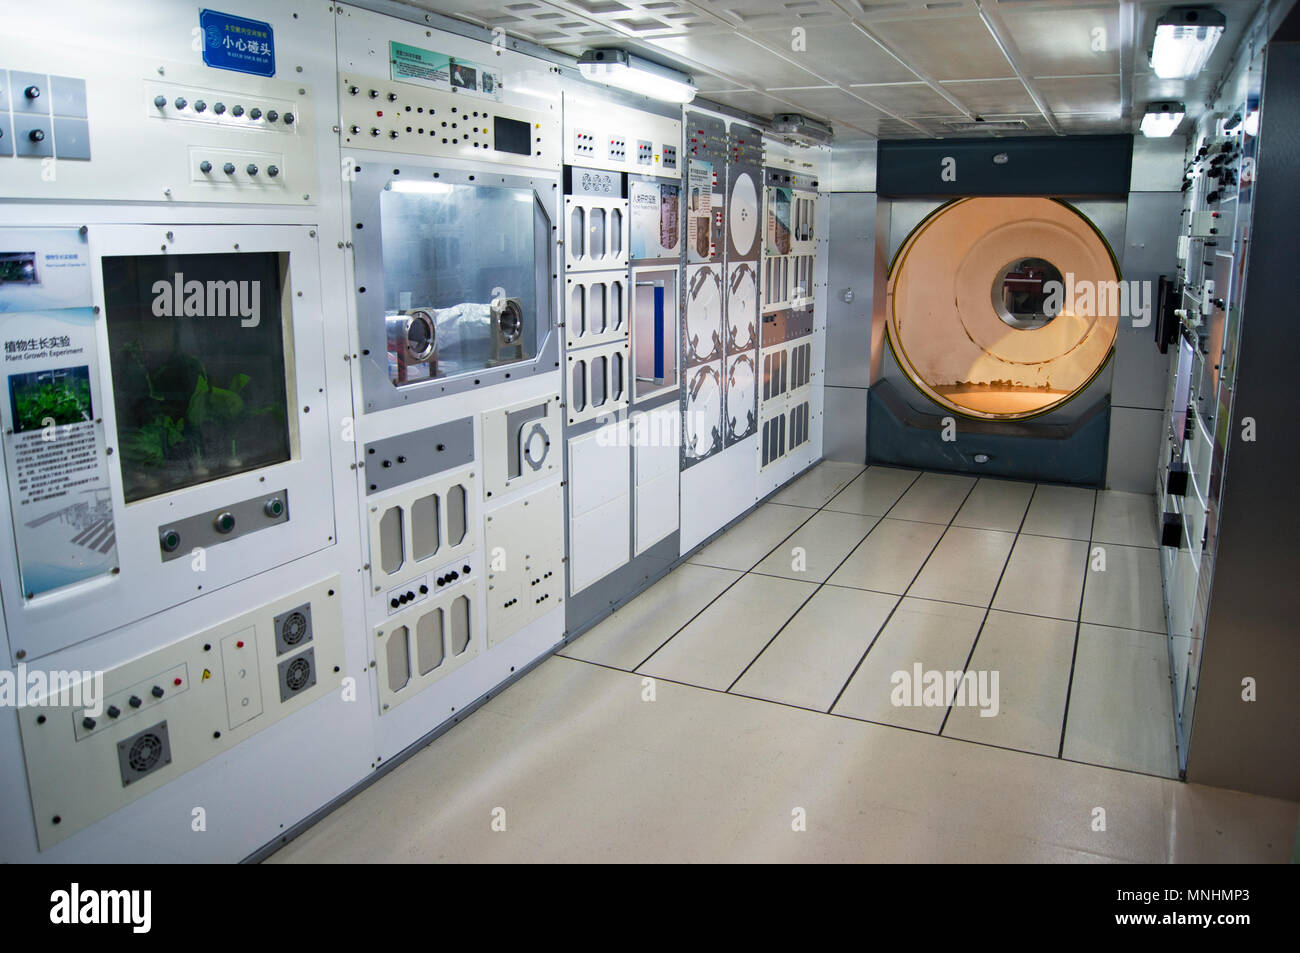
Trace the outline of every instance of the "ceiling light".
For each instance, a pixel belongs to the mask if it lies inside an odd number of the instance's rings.
[[[617,49],[592,49],[583,53],[579,60],[579,68],[584,78],[616,87],[662,101],[683,104],[693,101],[696,91],[688,75]]]
[[[1225,29],[1226,20],[1222,13],[1211,7],[1175,7],[1158,20],[1150,57],[1151,68],[1157,77],[1163,79],[1189,79],[1195,77],[1206,65]]]
[[[833,130],[830,125],[799,114],[785,113],[773,116],[771,131],[797,144],[808,146],[829,143],[833,137]]]
[[[1171,102],[1157,102],[1148,105],[1141,123],[1140,131],[1145,137],[1160,138],[1168,137],[1173,134],[1185,116],[1185,109],[1183,103]]]

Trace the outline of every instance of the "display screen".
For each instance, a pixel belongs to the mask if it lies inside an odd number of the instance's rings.
[[[277,252],[105,257],[102,265],[119,457],[125,501],[129,503],[291,459],[291,444],[286,395],[285,341],[287,318],[282,305],[288,257]]]
[[[393,181],[380,195],[384,310],[388,340],[389,378],[397,386],[457,375],[533,358],[537,352],[539,333],[538,275],[545,272],[549,223],[530,188]]]
[[[494,141],[496,150],[521,155],[531,155],[531,131],[528,123],[510,119],[497,115],[494,119]]]

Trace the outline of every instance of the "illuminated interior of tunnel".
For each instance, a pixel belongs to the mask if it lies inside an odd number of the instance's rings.
[[[1118,270],[1110,247],[1084,215],[1063,202],[1039,197],[984,197],[955,200],[932,213],[908,236],[891,266],[886,304],[888,340],[904,372],[920,391],[943,407],[968,416],[992,419],[1017,419],[1044,413],[1080,393],[1105,365],[1114,345],[1122,302]]]

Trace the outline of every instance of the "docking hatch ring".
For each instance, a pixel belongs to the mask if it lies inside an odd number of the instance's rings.
[[[903,371],[920,391],[939,405],[965,416],[987,419],[1021,419],[1048,412],[1083,390],[1103,368],[1114,347],[1122,302],[1120,277],[1112,249],[1088,219],[1064,202],[1040,197],[981,197],[956,200],[933,212],[908,236],[890,268],[886,304],[888,341]]]

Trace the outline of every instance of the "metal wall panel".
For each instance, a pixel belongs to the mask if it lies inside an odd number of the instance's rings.
[[[1293,409],[1293,379],[1299,355],[1293,326],[1276,318],[1294,310],[1294,229],[1300,203],[1294,184],[1300,177],[1300,42],[1272,43],[1266,53],[1253,220],[1231,421],[1223,428],[1229,442],[1222,491],[1217,553],[1187,766],[1190,781],[1290,799],[1300,798],[1300,734],[1296,733],[1297,703],[1294,687],[1300,680],[1300,631],[1296,627],[1294,589],[1300,562],[1294,542],[1295,517],[1279,492],[1292,485],[1300,465],[1300,432]],[[1257,679],[1255,700],[1243,700],[1243,678]],[[1249,416],[1256,424],[1253,440],[1244,438],[1242,421]]]
[[[876,217],[876,195],[869,192],[834,192],[829,199],[830,233],[828,272],[829,278],[826,380],[827,386],[866,387],[869,382],[870,344],[869,340]]]
[[[824,394],[825,406],[823,448],[823,457],[827,460],[857,463],[865,463],[867,458],[867,428],[869,391],[864,387],[839,387],[827,385]]]

